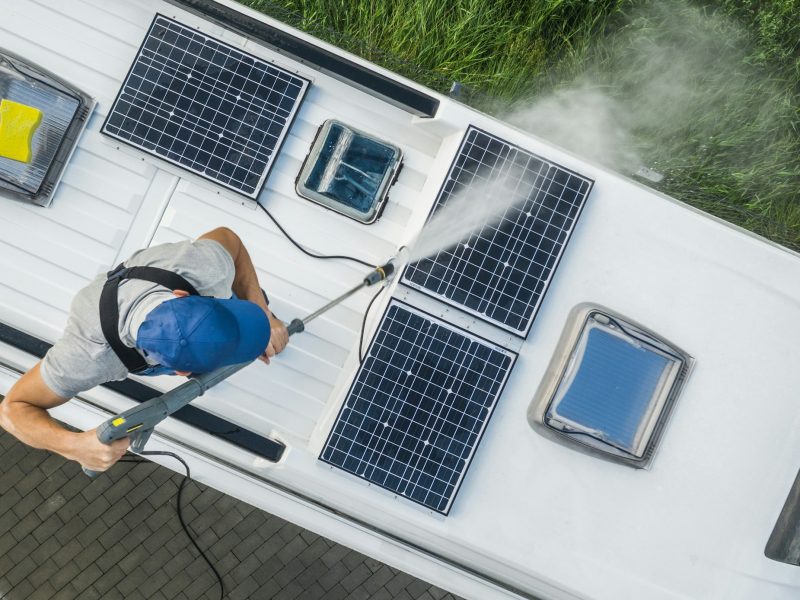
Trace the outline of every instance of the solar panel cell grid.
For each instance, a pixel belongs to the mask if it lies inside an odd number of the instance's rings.
[[[513,362],[513,354],[495,347],[408,307],[393,302],[389,307],[320,457],[324,461],[439,512],[447,513]]]
[[[487,225],[455,246],[409,266],[402,279],[405,283],[473,313],[499,326],[522,335],[527,335],[536,311],[590,189],[591,181],[475,128],[469,128],[434,206],[433,213],[446,204],[450,199],[477,184],[502,180],[503,191],[510,189],[519,202],[507,208],[498,223]]]
[[[103,127],[104,133],[133,145],[250,197],[256,197],[308,85],[308,81],[162,16],[156,16]]]

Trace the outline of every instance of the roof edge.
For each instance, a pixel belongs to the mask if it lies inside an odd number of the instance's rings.
[[[432,118],[436,116],[440,103],[439,99],[357,62],[298,36],[215,0],[165,0],[170,3],[241,34],[297,61],[342,81],[373,96],[419,117]]]

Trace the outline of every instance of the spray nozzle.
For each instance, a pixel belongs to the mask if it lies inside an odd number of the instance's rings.
[[[382,281],[390,279],[396,273],[398,265],[402,264],[403,261],[407,259],[409,252],[407,247],[404,246],[399,249],[397,253],[384,264],[377,267],[364,278],[364,283],[369,286]]]

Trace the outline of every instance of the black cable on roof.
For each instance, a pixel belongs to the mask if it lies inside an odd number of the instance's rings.
[[[316,254],[308,250],[294,240],[268,209],[265,208],[261,203],[257,202],[258,207],[261,208],[288,240],[303,253],[313,258],[324,259],[339,259],[348,260],[360,264],[369,268],[374,268],[374,265],[358,258],[345,255],[324,255]]]

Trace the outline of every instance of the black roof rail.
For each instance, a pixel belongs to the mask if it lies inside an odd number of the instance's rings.
[[[327,50],[232,8],[211,0],[166,0],[171,3],[266,45],[278,52],[348,84],[417,116],[430,118],[436,115],[440,102],[434,97],[368,68],[349,59]]]
[[[286,446],[279,442],[262,436],[196,407],[189,405],[179,410],[171,416],[189,425],[197,428],[215,437],[259,456],[271,462],[280,461]],[[4,323],[0,322],[0,340],[29,354],[42,358],[51,347],[49,343]],[[101,385],[140,403],[160,395],[164,392],[130,379],[119,381],[111,381]]]

